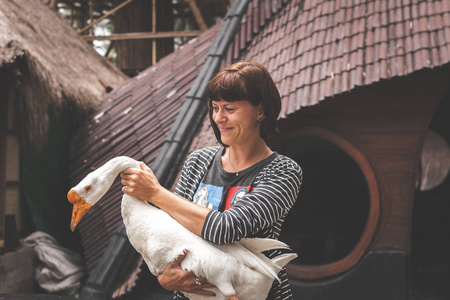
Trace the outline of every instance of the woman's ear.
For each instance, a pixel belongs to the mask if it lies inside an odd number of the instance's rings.
[[[265,116],[264,114],[264,110],[261,103],[260,105],[259,103],[258,110],[258,121],[260,121],[264,120]]]

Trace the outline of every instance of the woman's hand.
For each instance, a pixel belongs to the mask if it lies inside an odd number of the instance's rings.
[[[215,296],[215,293],[204,289],[214,287],[214,285],[208,283],[206,279],[201,277],[197,279],[196,275],[192,272],[182,269],[180,265],[181,262],[187,254],[187,250],[185,250],[182,255],[178,256],[176,260],[167,266],[163,273],[158,276],[158,280],[162,287],[168,290],[175,290],[202,295],[209,296]]]
[[[152,202],[151,200],[152,196],[162,189],[162,187],[159,183],[157,179],[150,168],[142,162],[139,162],[140,169],[134,168],[129,168],[122,172],[121,173],[121,182],[123,186],[122,191],[126,194],[143,200]]]

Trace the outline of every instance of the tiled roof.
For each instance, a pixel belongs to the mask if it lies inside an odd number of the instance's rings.
[[[203,63],[207,53],[220,27],[217,25],[191,41],[176,52],[164,58],[154,66],[149,68],[130,80],[126,84],[107,95],[102,105],[90,122],[78,132],[76,137],[72,142],[70,169],[71,183],[76,184],[93,168],[97,168],[113,157],[121,155],[126,155],[150,164],[155,158],[185,98]],[[92,209],[79,225],[83,247],[88,269],[92,270],[115,231],[117,224],[121,221],[120,210],[121,190],[117,180],[105,197],[108,201],[102,201]]]
[[[338,1],[322,0],[294,0],[288,4],[254,40],[248,48],[244,58],[257,61],[266,66],[276,82],[282,97],[283,107],[281,117],[285,117],[305,106],[314,105],[328,97],[349,91],[356,86],[368,85],[375,82],[397,76],[404,76],[421,69],[442,66],[450,61],[450,0],[425,1],[413,0]]]
[[[314,105],[335,95],[349,91],[355,87],[367,85],[397,76],[405,76],[420,69],[437,67],[450,63],[450,0],[425,1],[413,0],[376,0],[372,1],[318,0],[293,0],[284,7],[246,48],[241,59],[258,61],[267,67],[277,85],[282,98],[281,118],[285,118],[302,107]],[[206,117],[201,130],[191,145],[192,150],[217,143]],[[229,54],[228,57],[239,58]],[[226,65],[232,62],[229,58]]]

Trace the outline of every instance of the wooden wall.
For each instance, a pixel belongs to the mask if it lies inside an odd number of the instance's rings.
[[[380,212],[376,230],[365,253],[377,249],[390,249],[410,252],[411,227],[414,192],[419,160],[426,132],[437,105],[443,98],[446,90],[450,88],[450,67],[434,70],[424,70],[404,78],[395,78],[366,87],[357,88],[351,92],[326,100],[315,106],[303,108],[294,115],[279,122],[280,133],[273,142],[298,134],[312,127],[320,127],[345,139],[362,153],[369,163],[374,173],[376,181],[373,188],[378,188],[380,201]]]
[[[19,193],[20,189],[19,168],[20,168],[19,161],[20,149],[17,137],[14,133],[14,96],[15,87],[7,83],[11,82],[5,78],[5,76],[3,81],[0,74],[0,95],[2,95],[0,99],[0,238],[5,239],[5,215],[14,215],[14,220],[16,225],[20,225],[21,217]]]
[[[137,39],[133,40],[116,41],[117,58],[116,61],[117,66],[127,75],[132,76],[152,65],[153,46],[151,39]],[[153,28],[152,11],[152,1],[148,0],[138,0],[131,3],[118,11],[115,20],[115,33],[152,32]],[[173,31],[173,21],[172,2],[157,0],[156,3],[156,10],[155,31],[159,32],[166,31]],[[156,41],[156,61],[174,51],[174,42],[173,38],[158,38]]]

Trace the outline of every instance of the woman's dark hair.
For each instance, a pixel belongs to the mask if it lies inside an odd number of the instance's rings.
[[[208,85],[208,102],[209,116],[217,141],[222,144],[220,132],[213,119],[212,101],[219,101],[223,100],[229,102],[241,100],[249,101],[252,105],[256,106],[261,103],[264,114],[264,118],[261,123],[260,134],[261,138],[265,140],[275,131],[276,122],[278,118],[281,108],[281,98],[277,88],[267,69],[262,65],[256,62],[245,62],[238,62],[227,67],[218,72],[210,81]]]

